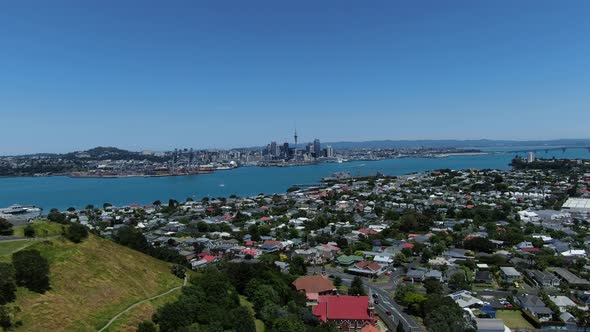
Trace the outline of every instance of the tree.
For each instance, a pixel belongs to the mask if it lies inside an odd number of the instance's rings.
[[[338,276],[337,275],[334,279],[334,286],[336,287],[340,287],[342,284],[342,278]]]
[[[396,332],[405,332],[404,328],[403,327],[403,323],[402,325],[401,320],[397,325]]]
[[[16,280],[15,271],[14,267],[10,264],[6,263],[0,263],[0,305],[4,305],[13,301],[16,299]]]
[[[252,332],[256,332],[256,328],[254,320],[247,308],[240,306],[232,310],[229,315],[231,319],[233,326],[234,331]]]
[[[144,321],[140,323],[139,323],[138,327],[136,331],[137,332],[157,332],[157,328],[155,324],[151,321]]]
[[[0,236],[9,236],[13,234],[14,233],[13,228],[12,230],[13,225],[5,219],[1,217],[0,218]]]
[[[358,295],[362,296],[366,295],[365,291],[361,277],[357,276],[355,276],[348,291],[348,295],[356,296]]]
[[[25,237],[34,237],[35,235],[35,228],[31,225],[28,225],[23,228],[24,233]]]
[[[423,283],[426,290],[427,294],[442,294],[443,292],[443,287],[441,283],[436,279],[432,278],[427,278]]]
[[[3,305],[0,305],[0,326],[4,331],[8,331],[13,327],[12,316],[11,312],[9,308]]]
[[[79,243],[84,239],[88,237],[88,231],[86,227],[78,223],[72,223],[67,229],[65,233],[65,237],[71,241],[75,243]]]
[[[429,331],[466,331],[466,323],[463,317],[463,311],[449,296],[433,295],[429,295],[427,300],[424,304],[423,308],[424,314],[424,322]]]
[[[113,236],[113,240],[118,243],[122,245],[126,246],[132,249],[145,253],[147,253],[149,249],[149,245],[144,235],[138,230],[134,228],[126,226],[119,228]]]
[[[464,242],[464,248],[467,249],[476,251],[480,252],[491,253],[495,249],[495,245],[489,240],[485,238],[479,237],[474,237]]]
[[[460,272],[456,273],[454,273],[449,280],[449,286],[454,289],[459,290],[468,290],[471,288],[469,282],[464,274]]]
[[[172,274],[173,274],[179,278],[184,279],[186,275],[186,270],[184,266],[178,264],[174,264],[173,266],[172,264],[171,270]]]
[[[295,256],[291,261],[290,266],[289,273],[295,275],[304,275],[307,273],[307,269],[305,265],[305,260],[300,256]]]
[[[394,259],[394,265],[397,266],[402,266],[405,262],[407,258],[405,254],[401,253],[400,253],[396,255]]]
[[[54,222],[60,223],[64,223],[66,218],[65,214],[60,212],[56,208],[52,208],[50,211],[50,212],[47,217],[48,220]]]
[[[50,289],[49,278],[49,263],[45,258],[41,256],[40,252],[36,250],[24,250],[16,252],[12,256],[12,261],[16,272],[15,276],[18,285],[25,286],[30,290],[35,292],[42,293]]]
[[[277,320],[274,325],[273,331],[278,332],[299,332],[307,330],[305,326],[297,317],[285,317]]]

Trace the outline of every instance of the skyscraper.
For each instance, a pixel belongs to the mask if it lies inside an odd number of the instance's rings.
[[[317,158],[321,157],[321,147],[320,140],[316,138],[313,143],[313,149],[314,157]]]
[[[530,163],[535,161],[536,157],[535,152],[529,152],[527,156],[527,162]]]
[[[330,158],[334,157],[333,148],[331,146],[327,146],[325,150],[326,150],[326,157]]]
[[[272,141],[270,145],[270,154],[274,157],[278,156],[279,154],[279,148],[276,142],[277,141]]]

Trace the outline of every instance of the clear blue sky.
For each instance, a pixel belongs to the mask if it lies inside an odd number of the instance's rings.
[[[324,141],[390,139],[522,139],[587,138],[590,120],[590,0],[388,1],[243,1],[114,1],[31,1],[0,1],[0,154],[39,152],[61,152],[90,148],[98,145],[157,150],[177,147],[216,148],[262,145],[271,140],[291,141],[295,122],[303,142],[317,137]]]

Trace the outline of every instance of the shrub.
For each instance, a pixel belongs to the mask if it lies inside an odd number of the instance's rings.
[[[12,256],[13,265],[16,273],[15,275],[17,284],[26,287],[30,290],[35,292],[42,293],[50,289],[49,280],[49,263],[45,258],[41,256],[40,252],[36,250],[24,250],[14,253]]]
[[[88,237],[88,231],[86,227],[80,224],[76,223],[72,223],[67,229],[65,233],[65,237],[69,239],[71,241],[75,243],[79,243],[84,239]]]

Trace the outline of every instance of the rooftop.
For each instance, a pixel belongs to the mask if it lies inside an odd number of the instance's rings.
[[[369,307],[369,296],[320,296],[318,305],[313,308],[313,315],[318,316],[321,321],[326,322],[330,320],[348,319],[353,320],[371,320],[368,309]]]

